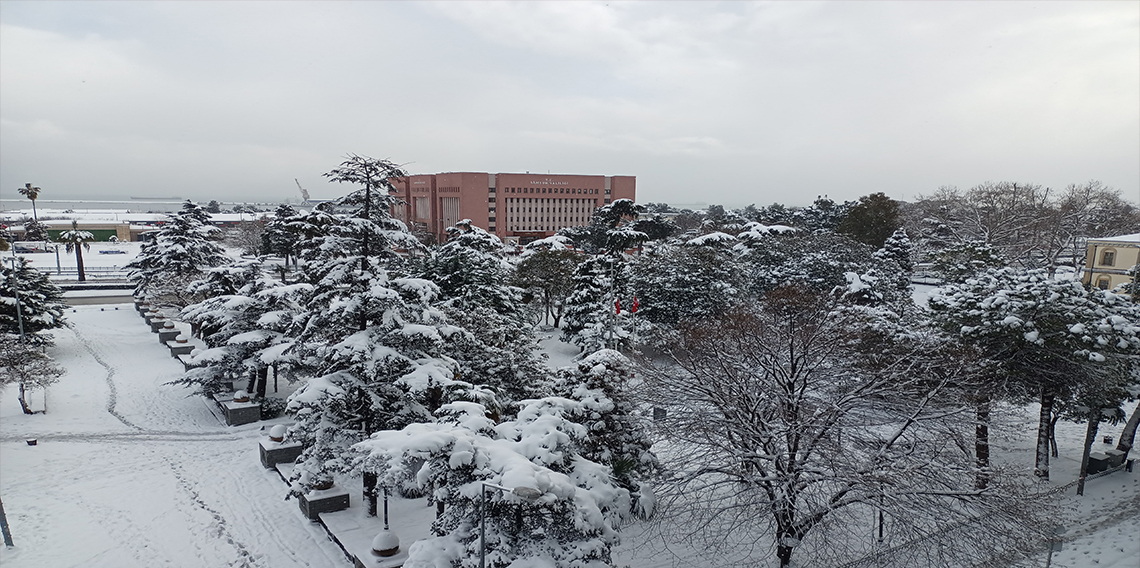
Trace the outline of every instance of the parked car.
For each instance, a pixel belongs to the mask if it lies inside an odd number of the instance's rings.
[[[14,244],[14,249],[16,253],[38,253],[49,252],[47,243],[39,241],[21,241]]]

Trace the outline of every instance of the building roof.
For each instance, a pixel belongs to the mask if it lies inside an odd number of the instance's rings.
[[[1101,238],[1094,238],[1088,239],[1091,241],[1104,242],[1123,243],[1140,244],[1140,233],[1134,233],[1132,234]]]

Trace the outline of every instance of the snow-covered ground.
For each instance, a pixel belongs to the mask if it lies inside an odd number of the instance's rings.
[[[81,306],[67,313],[72,328],[56,330],[52,354],[69,372],[43,396],[34,397],[34,407],[47,406],[47,414],[22,415],[12,387],[0,393],[0,493],[17,547],[0,550],[0,563],[4,568],[109,567],[347,567],[351,565],[321,527],[302,518],[295,501],[284,501],[285,486],[275,472],[261,468],[256,451],[263,427],[281,420],[227,428],[202,398],[165,384],[181,375],[181,367],[156,340],[131,306]],[[1076,497],[1071,489],[1064,493],[1066,535],[1063,550],[1053,555],[1051,566],[1135,568],[1140,560],[1140,472],[1118,472],[1089,482],[1084,498]],[[615,563],[633,568],[673,567],[675,558],[634,526],[628,529],[622,546],[615,550]],[[1052,485],[1062,486],[1076,479],[1085,426],[1061,422],[1058,427],[1061,457],[1054,460]],[[1031,468],[1032,426],[994,436],[1007,458]],[[555,331],[540,332],[541,345],[553,367],[569,364],[579,349],[559,342]],[[393,508],[415,519],[394,522],[395,526],[424,526],[432,511],[420,499]],[[678,566],[720,566],[716,561],[686,547],[669,546],[684,557]],[[357,491],[346,522],[364,523]],[[1021,410],[1023,424],[1032,423],[1037,413],[1032,406]],[[1044,549],[1023,566],[1044,566]],[[1102,434],[1119,435],[1120,426],[1104,426]],[[27,438],[37,438],[37,446],[27,446]]]
[[[0,562],[5,568],[102,567],[221,567],[350,566],[340,549],[328,539],[322,528],[302,518],[295,501],[284,501],[284,486],[277,474],[261,467],[256,448],[263,423],[227,428],[201,397],[189,396],[189,390],[164,384],[181,375],[182,367],[157,341],[134,310],[83,306],[67,313],[73,328],[57,330],[52,354],[69,372],[46,393],[47,414],[22,415],[12,387],[0,394],[0,493],[16,546],[0,551]],[[27,438],[37,438],[37,446],[27,446]]]

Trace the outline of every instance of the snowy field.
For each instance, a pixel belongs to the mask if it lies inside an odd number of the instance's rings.
[[[48,407],[47,414],[22,415],[14,387],[0,393],[0,492],[17,547],[0,551],[3,568],[126,567],[349,567],[349,562],[320,526],[303,519],[295,501],[284,501],[285,486],[276,473],[261,467],[256,453],[263,426],[280,420],[227,428],[203,399],[165,383],[180,376],[182,369],[129,306],[81,306],[67,313],[72,328],[56,330],[52,354],[69,372],[44,395],[33,396],[34,408]],[[1119,472],[1090,481],[1084,498],[1076,497],[1071,489],[1064,492],[1066,539],[1063,550],[1053,555],[1051,566],[1135,568],[1140,562],[1140,473]],[[615,564],[632,568],[724,565],[684,547],[669,547],[686,557],[676,563],[662,544],[640,536],[636,525],[626,531],[624,544],[615,551]],[[1060,486],[1075,480],[1085,426],[1063,422],[1057,426],[1061,457],[1054,460],[1052,485]],[[1007,459],[1032,467],[1033,428],[1028,426],[994,437]],[[560,342],[553,330],[538,334],[551,366],[567,365],[579,350]],[[432,511],[418,501],[399,505],[400,514],[420,517],[397,524],[424,526]],[[1021,566],[1045,566],[1045,550]],[[1023,425],[1035,421],[1035,407],[1022,409]],[[1102,434],[1118,435],[1120,427],[1104,425]],[[360,516],[358,491],[349,514]],[[27,446],[27,438],[37,438],[37,446]],[[1098,442],[1093,451],[1108,448]]]

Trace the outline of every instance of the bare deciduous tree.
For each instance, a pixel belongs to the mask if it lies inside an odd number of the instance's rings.
[[[42,352],[42,346],[31,343],[16,335],[0,333],[0,384],[4,385],[18,383],[19,391],[18,399],[24,414],[34,414],[27,402],[26,394],[27,388],[44,388],[58,381],[58,378],[64,374],[64,370],[54,363],[52,359]]]
[[[879,543],[911,539],[956,527],[955,539],[964,531],[975,535],[967,545],[938,553],[983,558],[992,547],[1010,546],[1008,539],[1030,542],[1040,536],[1032,523],[1022,522],[1032,508],[1023,490],[990,467],[989,489],[975,488],[975,457],[970,439],[974,425],[971,404],[954,396],[952,366],[922,366],[922,355],[930,347],[917,332],[904,341],[873,331],[866,311],[847,311],[825,297],[783,287],[768,294],[760,303],[741,306],[725,319],[687,326],[665,360],[646,361],[646,396],[668,411],[661,430],[667,441],[661,460],[672,474],[662,485],[658,527],[670,536],[736,554],[739,561],[755,563],[757,551],[774,551],[780,566],[791,566],[793,553],[831,562],[871,552],[877,544],[866,539],[874,521]],[[896,349],[869,351],[890,341]]]

